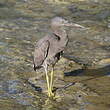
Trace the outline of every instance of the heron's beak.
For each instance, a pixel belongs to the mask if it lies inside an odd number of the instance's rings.
[[[87,29],[87,28],[81,25],[74,23],[65,23],[64,26],[69,26],[78,28]]]

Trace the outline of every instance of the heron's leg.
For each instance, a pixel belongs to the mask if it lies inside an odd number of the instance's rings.
[[[50,80],[50,92],[51,96],[54,96],[54,93],[52,93],[53,87],[53,82],[54,78],[53,80],[54,76],[54,66],[52,66],[52,68]]]
[[[46,75],[47,87],[48,91],[48,95],[50,98],[50,89],[49,80],[48,73],[47,66],[44,66],[45,71]]]

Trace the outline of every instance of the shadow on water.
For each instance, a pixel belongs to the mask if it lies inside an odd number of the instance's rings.
[[[81,79],[77,79],[79,80],[76,79],[75,81],[68,81],[71,82],[62,87],[58,88],[54,88],[53,92],[54,91],[66,89],[76,84],[77,83],[81,83],[95,79],[100,78],[106,76],[110,76],[110,65],[107,66],[106,66],[102,68],[94,69],[90,69],[84,68],[75,70],[68,72],[66,72],[65,71],[64,76],[67,80],[68,77],[72,78],[70,79],[74,78],[81,77]],[[86,75],[86,79],[82,77],[85,77]]]
[[[84,69],[80,69],[76,70],[64,73],[64,76],[68,77],[69,76],[76,76],[80,75],[84,73]]]
[[[93,76],[93,78],[92,79],[105,76],[108,75],[106,76],[110,75],[110,65],[109,65],[107,66],[106,66],[102,68],[95,69],[91,69],[85,68],[87,69],[81,69],[75,70],[68,72],[64,73],[64,76],[68,77],[71,76],[83,76],[81,77],[86,76]],[[89,80],[88,78],[87,80]]]
[[[36,85],[31,83],[27,80],[26,82],[30,85],[32,85],[30,86],[36,90],[34,91],[38,91],[40,93],[43,91],[41,87],[40,86],[36,86]]]

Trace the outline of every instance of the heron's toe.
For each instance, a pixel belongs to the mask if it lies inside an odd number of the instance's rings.
[[[55,97],[55,93],[51,92],[50,93],[50,97]]]

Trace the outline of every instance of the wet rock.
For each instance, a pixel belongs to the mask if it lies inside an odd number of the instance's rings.
[[[16,94],[24,92],[23,91],[23,87],[24,87],[22,82],[18,80],[8,80],[10,81],[3,82],[1,86],[2,86],[2,88],[6,93],[11,94]]]
[[[24,93],[20,93],[15,95],[10,96],[11,98],[16,99],[16,101],[20,104],[25,105],[29,105],[27,106],[32,105],[32,103],[34,100],[33,96],[30,94],[23,92]]]
[[[103,10],[96,15],[95,16],[98,20],[102,20],[107,19],[110,15],[110,10]]]
[[[80,93],[82,92],[77,92],[76,94],[75,92],[74,98],[77,104],[84,105],[85,104],[84,99],[84,94]]]

